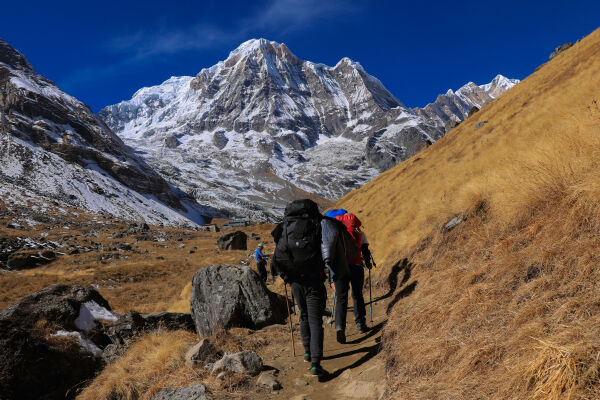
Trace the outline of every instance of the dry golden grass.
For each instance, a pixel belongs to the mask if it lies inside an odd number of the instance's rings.
[[[558,56],[425,151],[385,173],[367,185],[341,199],[337,205],[355,211],[363,221],[376,257],[383,266],[377,273],[379,280],[386,277],[394,263],[408,256],[412,266],[404,271],[404,285],[395,293],[384,338],[390,398],[423,399],[600,399],[600,172],[598,165],[600,146],[600,31],[596,31],[566,52]],[[446,234],[441,227],[456,214],[467,220]],[[488,121],[482,128],[475,129],[476,122]]]
[[[200,383],[206,374],[202,369],[190,368],[185,366],[184,356],[190,345],[196,340],[196,336],[187,332],[178,331],[165,333],[149,334],[133,344],[126,354],[103,370],[101,374],[78,396],[79,400],[119,399],[126,400],[149,399],[158,392],[168,386],[178,387]]]
[[[146,334],[133,343],[127,350],[124,355],[108,366],[88,385],[76,399],[81,400],[148,400],[165,388],[180,388],[200,383],[206,386],[212,394],[210,398],[249,398],[252,394],[254,398],[261,398],[265,393],[250,384],[253,378],[240,374],[227,374],[224,379],[218,379],[202,367],[189,367],[185,365],[185,354],[190,347],[199,341],[198,336],[189,332],[176,331]],[[238,352],[251,349],[260,353],[264,356],[271,350],[278,351],[286,344],[285,326],[269,327],[268,332],[254,333],[247,329],[236,328],[216,333],[208,338],[221,352]]]
[[[135,252],[102,251],[60,256],[56,261],[45,266],[20,272],[7,272],[0,269],[0,308],[4,308],[22,297],[54,283],[76,284],[86,286],[96,284],[100,293],[107,299],[114,310],[121,313],[133,310],[145,313],[163,311],[188,312],[192,277],[198,269],[215,264],[229,264],[238,265],[242,260],[252,262],[252,253],[258,240],[248,239],[248,250],[224,251],[217,249],[217,237],[223,233],[200,232],[189,230],[152,227],[154,231],[164,231],[169,238],[166,242],[136,241],[136,234],[113,240],[112,234],[126,229],[126,225],[108,223],[97,228],[98,236],[90,239],[106,248],[113,247],[118,243],[131,243]],[[240,228],[249,234],[254,232],[265,244],[267,253],[273,250],[272,239],[269,234],[273,226],[268,224]],[[14,231],[11,235],[37,237],[41,231],[51,232],[47,239],[60,242],[61,235],[58,231],[48,230],[40,227],[33,231]],[[77,243],[85,246],[88,239],[80,236],[89,232],[90,228],[76,228],[72,227],[67,234],[77,238]],[[104,255],[119,255],[119,259],[98,260]],[[192,248],[196,248],[195,253],[189,253]]]

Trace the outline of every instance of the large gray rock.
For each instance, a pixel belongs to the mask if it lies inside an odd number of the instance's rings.
[[[219,249],[228,250],[247,250],[247,236],[245,232],[239,231],[235,231],[219,236],[217,243],[219,248]]]
[[[0,312],[0,396],[1,400],[22,399],[70,399],[76,396],[78,387],[93,377],[102,366],[101,348],[108,344],[108,338],[99,331],[94,319],[100,310],[110,317],[110,307],[105,299],[95,290],[78,286],[60,285],[56,284],[30,295]]]
[[[205,337],[220,328],[244,327],[242,328],[259,329],[270,324],[284,323],[286,318],[285,298],[268,290],[256,272],[247,266],[214,265],[198,270],[193,279],[193,287],[191,301],[191,312],[198,334]]]
[[[152,396],[152,400],[209,400],[211,399],[205,395],[207,391],[205,386],[201,384],[197,384],[190,387],[184,387],[173,390],[174,389],[167,389],[163,390],[153,397]]]
[[[245,351],[232,354],[227,354],[213,365],[212,372],[215,373],[226,371],[237,373],[243,373],[251,375],[258,375],[261,371],[263,367],[263,362],[259,355],[253,351]]]

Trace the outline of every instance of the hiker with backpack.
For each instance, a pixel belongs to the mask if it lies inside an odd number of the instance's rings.
[[[370,253],[366,236],[360,229],[362,224],[356,215],[348,213],[344,210],[332,210],[335,215],[335,219],[343,223],[347,231],[352,237],[354,246],[357,250],[356,257],[348,257],[348,263],[349,275],[348,279],[331,280],[331,285],[335,292],[337,307],[341,308],[340,320],[336,322],[336,335],[338,342],[343,343],[345,340],[345,326],[349,287],[352,287],[353,306],[356,327],[360,333],[366,333],[369,329],[366,323],[366,311],[363,293],[364,277],[363,256],[365,265],[369,269],[371,268]]]
[[[345,332],[348,296],[347,297],[350,278],[350,272],[347,260],[356,258],[358,254],[358,250],[355,245],[354,240],[347,230],[344,224],[335,218],[331,217],[331,213],[325,215],[321,222],[322,236],[322,253],[324,261],[329,271],[329,276],[330,284],[335,291],[334,295],[332,315],[332,321],[335,320],[336,336],[336,340],[342,344],[346,342]]]
[[[321,367],[321,360],[323,356],[323,331],[322,320],[325,309],[327,295],[324,283],[325,279],[325,266],[321,252],[321,217],[317,204],[309,199],[293,201],[286,206],[284,214],[284,220],[272,232],[276,245],[272,261],[272,265],[283,280],[285,285],[290,284],[293,296],[298,305],[300,312],[300,330],[303,346],[305,350],[304,361],[311,363],[310,374],[314,376],[321,377],[328,373]]]
[[[259,243],[255,252],[255,256],[257,263],[257,267],[259,274],[260,278],[265,282],[267,281],[267,276],[268,276],[266,268],[266,257],[262,252],[263,248],[263,244]]]

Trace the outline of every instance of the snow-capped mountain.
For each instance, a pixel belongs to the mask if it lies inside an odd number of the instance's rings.
[[[477,85],[471,81],[455,92],[450,89],[445,94],[439,95],[434,103],[429,104],[423,108],[415,108],[414,111],[423,118],[430,119],[442,124],[451,119],[460,122],[467,118],[469,111],[474,107],[481,108],[520,82],[518,79],[509,79],[501,75],[497,75],[490,83],[482,85]]]
[[[192,194],[199,202],[251,218],[272,220],[281,215],[286,203],[306,191],[332,200],[361,185],[440,138],[444,134],[443,117],[435,118],[420,110],[407,108],[357,62],[344,58],[332,67],[298,59],[285,45],[263,39],[252,39],[231,52],[227,59],[201,71],[194,77],[172,77],[160,85],[141,89],[129,100],[105,108],[98,114],[128,145],[139,150],[150,164],[182,190]]]
[[[61,91],[50,81],[36,73],[25,57],[4,41],[0,40],[0,181],[4,201],[12,201],[11,197],[19,198],[23,193],[53,200],[57,205],[68,206],[96,213],[112,215],[132,220],[144,220],[153,224],[187,225],[204,222],[203,214],[210,214],[210,209],[200,207],[195,200],[172,187],[143,160],[137,156],[84,104]]]

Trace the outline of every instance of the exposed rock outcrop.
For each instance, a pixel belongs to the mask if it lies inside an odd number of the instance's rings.
[[[219,236],[217,242],[219,249],[228,250],[247,250],[247,236],[244,232],[240,231],[236,231],[228,233]]]
[[[198,334],[202,336],[207,336],[220,328],[240,327],[254,329],[259,329],[268,325],[285,322],[286,316],[285,299],[281,296],[269,291],[256,272],[247,266],[214,265],[198,270],[193,279],[193,285],[191,301],[191,312]]]
[[[204,220],[200,214],[208,210],[201,207],[190,197],[174,191],[166,181],[128,147],[83,103],[61,91],[53,82],[36,73],[24,56],[0,39],[0,183],[11,183],[45,197],[54,199],[62,204],[97,213],[104,212],[134,220],[142,218],[157,223],[193,224],[191,220],[201,224]]]
[[[60,285],[56,284],[30,295],[0,312],[0,392],[3,400],[22,399],[70,399],[74,398],[81,384],[92,377],[103,365],[101,348],[109,343],[108,339],[98,328],[97,320],[114,320],[117,316],[111,312],[108,302],[95,290],[78,286]]]

